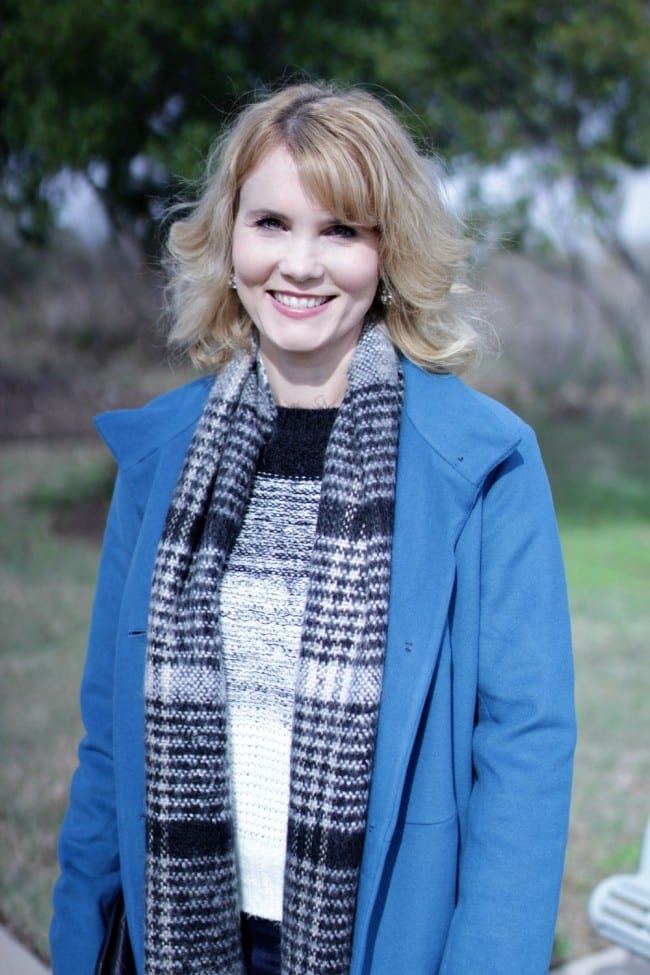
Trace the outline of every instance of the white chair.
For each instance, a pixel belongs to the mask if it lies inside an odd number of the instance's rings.
[[[602,881],[594,890],[591,896],[589,906],[589,916],[591,924],[599,935],[645,958],[650,958],[650,818],[646,826],[638,874],[616,874]]]

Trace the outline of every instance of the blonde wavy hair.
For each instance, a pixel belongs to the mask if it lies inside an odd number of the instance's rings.
[[[479,327],[464,298],[469,291],[461,282],[469,246],[446,208],[431,168],[393,113],[377,98],[360,89],[340,89],[329,83],[290,85],[246,107],[211,151],[201,192],[184,217],[173,222],[168,239],[169,302],[173,325],[168,338],[173,349],[188,354],[196,366],[219,370],[239,349],[250,348],[254,325],[230,285],[232,270],[231,245],[241,186],[267,153],[281,145],[291,153],[306,192],[338,219],[376,230],[379,243],[380,279],[393,298],[385,308],[377,296],[367,315],[371,321],[383,321],[393,343],[405,356],[430,371],[460,371],[474,361],[483,344]]]

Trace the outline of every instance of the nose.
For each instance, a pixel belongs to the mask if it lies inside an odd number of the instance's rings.
[[[288,234],[282,256],[278,264],[278,268],[285,277],[301,282],[322,276],[323,267],[320,255],[318,240]]]

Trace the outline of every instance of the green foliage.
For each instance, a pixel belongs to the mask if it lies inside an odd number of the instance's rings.
[[[647,107],[650,90],[650,13],[646,0],[597,0],[588,4],[577,0],[553,0],[539,5],[528,0],[504,0],[483,4],[468,0],[447,4],[425,0],[408,0],[396,39],[395,84],[413,104],[424,110],[427,126],[446,155],[480,163],[498,163],[514,151],[528,151],[535,161],[538,178],[551,188],[563,175],[570,174],[576,189],[577,203],[586,210],[603,240],[612,239],[619,210],[617,170],[622,166],[644,167],[650,158],[650,125]],[[531,237],[529,211],[533,201],[530,190],[519,199],[519,209],[510,213],[509,235],[513,246],[545,247],[547,241]]]
[[[497,0],[485,5],[472,0],[358,0],[353,4],[334,0],[206,0],[191,5],[174,0],[5,0],[0,41],[0,162],[3,195],[20,215],[23,231],[41,237],[48,227],[48,204],[42,182],[66,167],[86,172],[99,190],[115,225],[130,226],[151,218],[152,200],[169,195],[176,180],[197,176],[209,144],[241,96],[267,82],[302,74],[389,88],[420,114],[410,121],[449,155],[496,162],[515,149],[551,149],[554,163],[575,172],[589,206],[606,210],[612,205],[608,189],[613,164],[645,165],[649,157],[650,129],[646,108],[649,89],[650,39],[646,0],[550,0],[542,5],[525,0]]]
[[[45,6],[37,0],[8,0],[0,37],[0,83],[2,87],[0,161],[6,173],[5,197],[22,211],[24,229],[39,234],[43,225],[36,212],[42,201],[42,181],[67,166],[87,173],[98,187],[115,223],[129,225],[148,211],[150,198],[166,192],[175,177],[196,177],[207,148],[224,119],[242,93],[261,85],[263,81],[305,69],[315,75],[334,74],[349,81],[363,76],[368,58],[363,52],[374,29],[374,7],[366,0],[353,4],[330,3],[326,14],[320,3],[260,3],[255,0],[214,0],[188,5],[172,0],[52,0]],[[152,160],[158,165],[134,167],[133,161]]]
[[[417,52],[414,58],[405,58],[401,66],[405,88],[418,91],[419,101],[428,103],[431,119],[454,152],[458,140],[481,159],[501,159],[504,147],[553,147],[578,159],[589,155],[597,163],[597,154],[639,165],[647,161],[649,130],[643,99],[648,90],[650,42],[647,4],[641,0],[623,0],[615,5],[608,0],[587,4],[562,0],[533,5],[529,0],[501,0],[486,5],[467,0],[447,5],[419,0],[410,0],[396,47]],[[431,65],[437,65],[437,86],[430,86]]]

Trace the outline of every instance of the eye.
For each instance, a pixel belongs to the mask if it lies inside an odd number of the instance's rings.
[[[258,218],[254,223],[254,226],[266,230],[279,230],[284,229],[283,223],[276,217],[269,215]]]
[[[339,237],[345,239],[351,239],[358,236],[357,230],[349,225],[345,224],[333,224],[326,229],[325,235]]]

